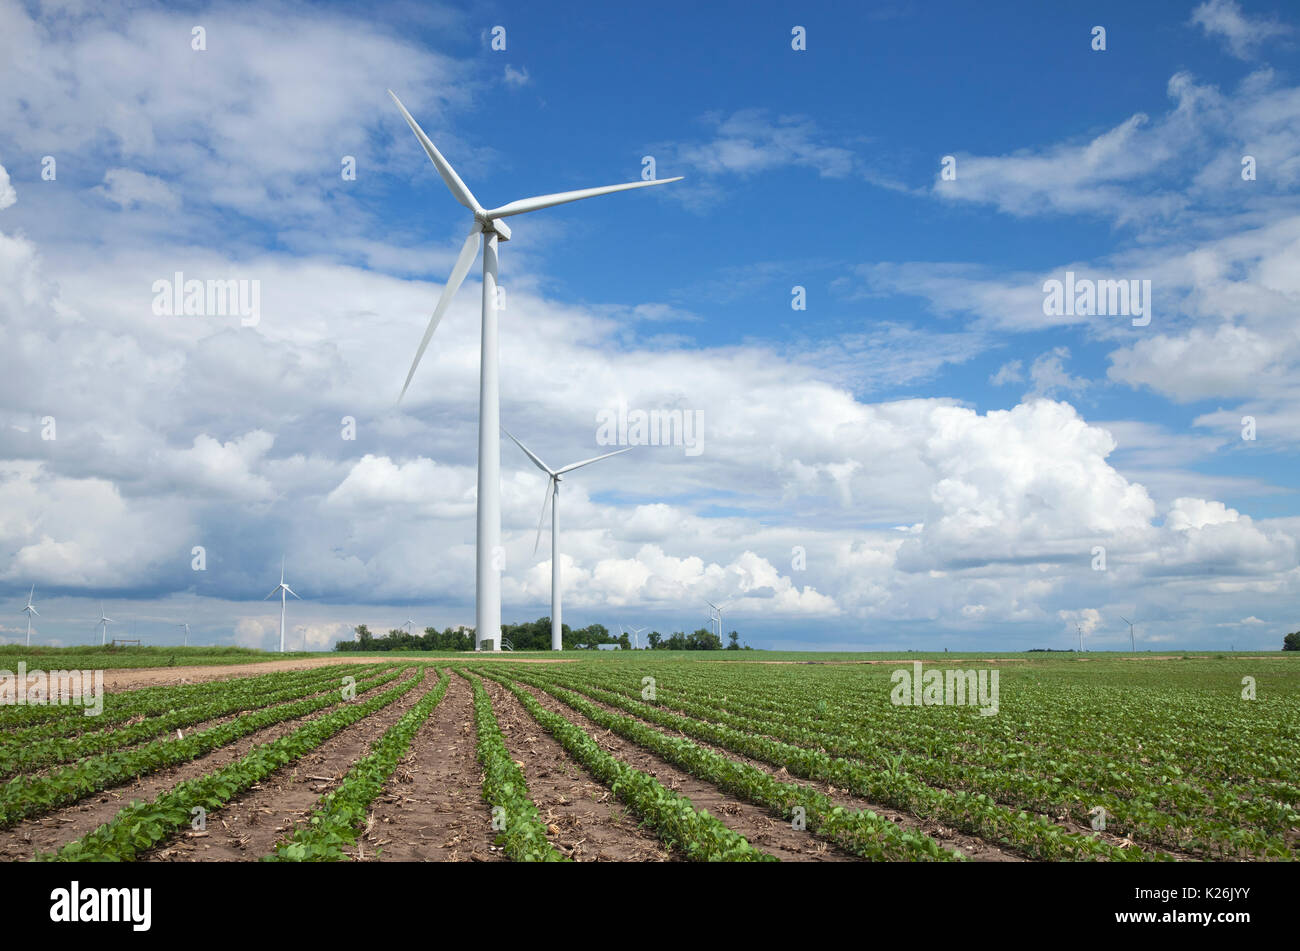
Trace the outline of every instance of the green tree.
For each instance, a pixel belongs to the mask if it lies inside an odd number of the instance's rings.
[[[1285,634],[1283,651],[1300,651],[1300,631]]]

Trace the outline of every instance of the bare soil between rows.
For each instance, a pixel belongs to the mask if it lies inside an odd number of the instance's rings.
[[[384,791],[374,802],[356,857],[363,860],[396,861],[501,861],[507,857],[494,843],[490,810],[482,798],[482,770],[477,760],[471,688],[466,680],[452,673],[446,694],[413,739],[411,749]]]
[[[139,857],[143,861],[225,861],[256,860],[274,850],[278,842],[291,836],[318,806],[321,797],[339,785],[354,763],[369,754],[370,747],[437,683],[437,675],[430,669],[422,684],[387,706],[354,723],[295,761],[288,764],[208,816],[206,831],[188,830]]]
[[[571,758],[564,748],[529,715],[515,696],[494,681],[483,680],[511,758],[522,768],[529,794],[547,828],[552,845],[565,856],[576,861],[678,861],[682,856],[671,852],[616,798],[612,791]]]
[[[608,753],[658,780],[664,787],[688,798],[698,812],[703,810],[746,839],[751,845],[784,861],[862,861],[859,857],[806,831],[794,830],[789,823],[774,817],[765,809],[737,798],[675,766],[656,755],[602,727],[543,691],[521,683],[547,709],[564,717],[584,730]]]

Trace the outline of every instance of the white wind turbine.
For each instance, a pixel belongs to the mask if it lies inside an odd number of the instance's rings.
[[[188,622],[183,622],[177,625],[183,628],[185,632],[184,641],[184,646],[188,647],[188,640],[190,633],[190,626]]]
[[[106,646],[106,637],[107,627],[109,623],[116,623],[114,620],[106,616],[103,603],[101,600],[101,616],[96,626],[101,626],[101,646]]]
[[[633,636],[635,645],[637,650],[641,649],[639,641],[639,634],[649,629],[646,626],[641,628],[629,628]]]
[[[1122,620],[1130,626],[1131,652],[1135,652],[1134,622],[1131,621],[1121,616]]]
[[[415,623],[414,619],[408,618],[403,625],[406,629],[406,633],[410,634],[412,629],[412,625]]]
[[[34,607],[33,603],[34,591],[34,584],[29,593],[26,606],[21,611],[27,615],[26,647],[30,647],[31,624],[31,620],[33,616],[40,616],[38,611]]]
[[[280,652],[285,652],[285,615],[287,600],[287,594],[292,594],[296,599],[302,600],[284,581],[284,560],[282,556],[282,566],[280,584],[266,596],[264,600],[271,598],[277,593],[281,593],[282,603],[282,613],[280,627]]]
[[[717,624],[717,635],[720,642],[722,638],[722,626],[723,608],[727,603],[726,601],[716,605],[712,602],[706,601],[713,610],[714,614],[710,616]]]
[[[632,447],[617,450],[552,470],[536,455],[506,430],[506,435],[513,440],[537,467],[547,474],[549,479],[540,516],[534,550],[535,555],[539,544],[547,507],[551,506],[552,522],[552,595],[551,600],[552,650],[562,650],[561,596],[561,570],[558,517],[558,491],[562,475],[600,460],[629,451]]]
[[[681,177],[576,190],[517,200],[490,210],[485,210],[391,90],[389,93],[455,199],[472,212],[475,220],[447,281],[418,348],[402,390],[404,396],[422,356],[447,307],[466,276],[482,244],[484,249],[483,264],[476,545],[476,647],[489,638],[495,651],[500,651],[500,583],[499,564],[494,564],[500,543],[499,407],[497,290],[498,242],[510,240],[511,232],[503,218],[591,197],[677,181]]]

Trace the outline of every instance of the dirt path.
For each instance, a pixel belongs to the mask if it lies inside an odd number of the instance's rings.
[[[321,796],[336,787],[355,762],[368,754],[370,747],[438,682],[432,670],[425,677],[423,684],[388,706],[355,723],[298,760],[283,767],[220,810],[208,815],[206,832],[187,831],[139,857],[140,861],[226,861],[255,860],[272,851],[277,843],[288,836],[314,810]]]
[[[299,670],[341,664],[410,663],[414,662],[439,663],[445,661],[463,661],[459,658],[430,657],[400,652],[388,657],[382,654],[359,656],[346,653],[328,654],[317,657],[235,664],[165,667],[113,668],[104,670],[104,689],[108,692],[132,690],[142,687],[183,685],[228,678],[254,676],[266,673]],[[527,658],[504,654],[465,652],[463,662],[497,661],[534,664],[575,663],[575,659]]]
[[[567,718],[590,734],[601,748],[628,764],[656,778],[664,787],[689,798],[697,810],[705,810],[734,831],[744,836],[750,844],[785,861],[861,861],[858,857],[805,831],[794,831],[789,823],[776,818],[765,809],[736,798],[676,767],[657,756],[607,730],[538,689],[522,684],[546,708]]]
[[[255,745],[275,740],[291,732],[310,720],[330,712],[330,707],[311,715],[274,724],[187,762],[139,777],[128,783],[97,792],[73,804],[21,822],[0,832],[0,860],[27,860],[37,851],[52,851],[109,821],[122,808],[134,800],[150,801],[185,780],[212,772],[240,759]],[[400,680],[376,689],[392,689]]]
[[[564,855],[577,861],[666,861],[681,858],[667,851],[651,831],[643,828],[613,793],[568,756],[564,748],[533,720],[514,695],[490,680],[484,680],[511,758],[522,766],[530,794],[550,832],[551,843]]]
[[[489,811],[481,796],[482,770],[477,761],[471,688],[463,678],[452,674],[446,695],[413,739],[411,752],[398,768],[383,794],[373,804],[368,828],[361,840],[365,858],[372,861],[379,849],[379,861],[503,861],[506,855],[493,844]]]

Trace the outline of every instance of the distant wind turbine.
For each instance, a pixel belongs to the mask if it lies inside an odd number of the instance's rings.
[[[706,601],[717,615],[714,619],[717,623],[717,635],[720,642],[722,638],[722,627],[723,607],[728,603],[725,601],[718,605]]]
[[[177,625],[183,628],[185,632],[184,641],[184,646],[188,647],[188,640],[190,633],[190,626],[188,622],[183,622]]]
[[[96,625],[101,626],[101,646],[106,646],[106,634],[108,623],[116,623],[114,620],[106,616],[103,603],[101,600],[101,616]]]
[[[1134,622],[1130,621],[1122,616],[1121,617],[1122,620],[1129,625],[1130,629],[1131,648],[1131,652],[1135,652]]]
[[[409,618],[404,622],[404,626],[408,635],[411,633],[412,626],[415,622],[414,619]]]
[[[562,475],[600,460],[629,451],[632,447],[617,450],[552,470],[535,454],[509,432],[505,431],[507,436],[512,439],[537,467],[547,474],[549,479],[540,516],[534,550],[535,555],[539,544],[548,504],[552,511],[552,588],[551,609],[552,631],[552,650],[562,651],[561,595],[561,570],[558,517],[558,490]]]
[[[282,567],[280,584],[267,595],[264,600],[271,598],[277,593],[281,593],[282,605],[282,612],[280,628],[280,652],[285,652],[285,615],[287,599],[286,595],[291,593],[296,599],[302,600],[284,581],[284,559],[282,556]]]
[[[480,243],[484,248],[482,294],[476,548],[476,647],[485,640],[492,640],[494,650],[500,651],[500,572],[494,561],[500,545],[500,524],[498,322],[497,279],[499,242],[509,240],[512,232],[502,219],[586,198],[678,181],[681,177],[637,182],[549,194],[515,201],[490,210],[484,208],[390,89],[389,93],[455,199],[474,214],[473,225],[448,278],[415,355],[399,399],[405,394],[429,341],[478,254]]]
[[[639,641],[639,634],[649,629],[646,626],[641,628],[628,628],[632,633],[636,647],[639,651],[641,649]]]
[[[26,606],[21,611],[27,615],[26,647],[30,647],[31,625],[31,620],[33,616],[40,616],[38,611],[34,607],[33,601],[34,593],[34,584],[29,594]]]

